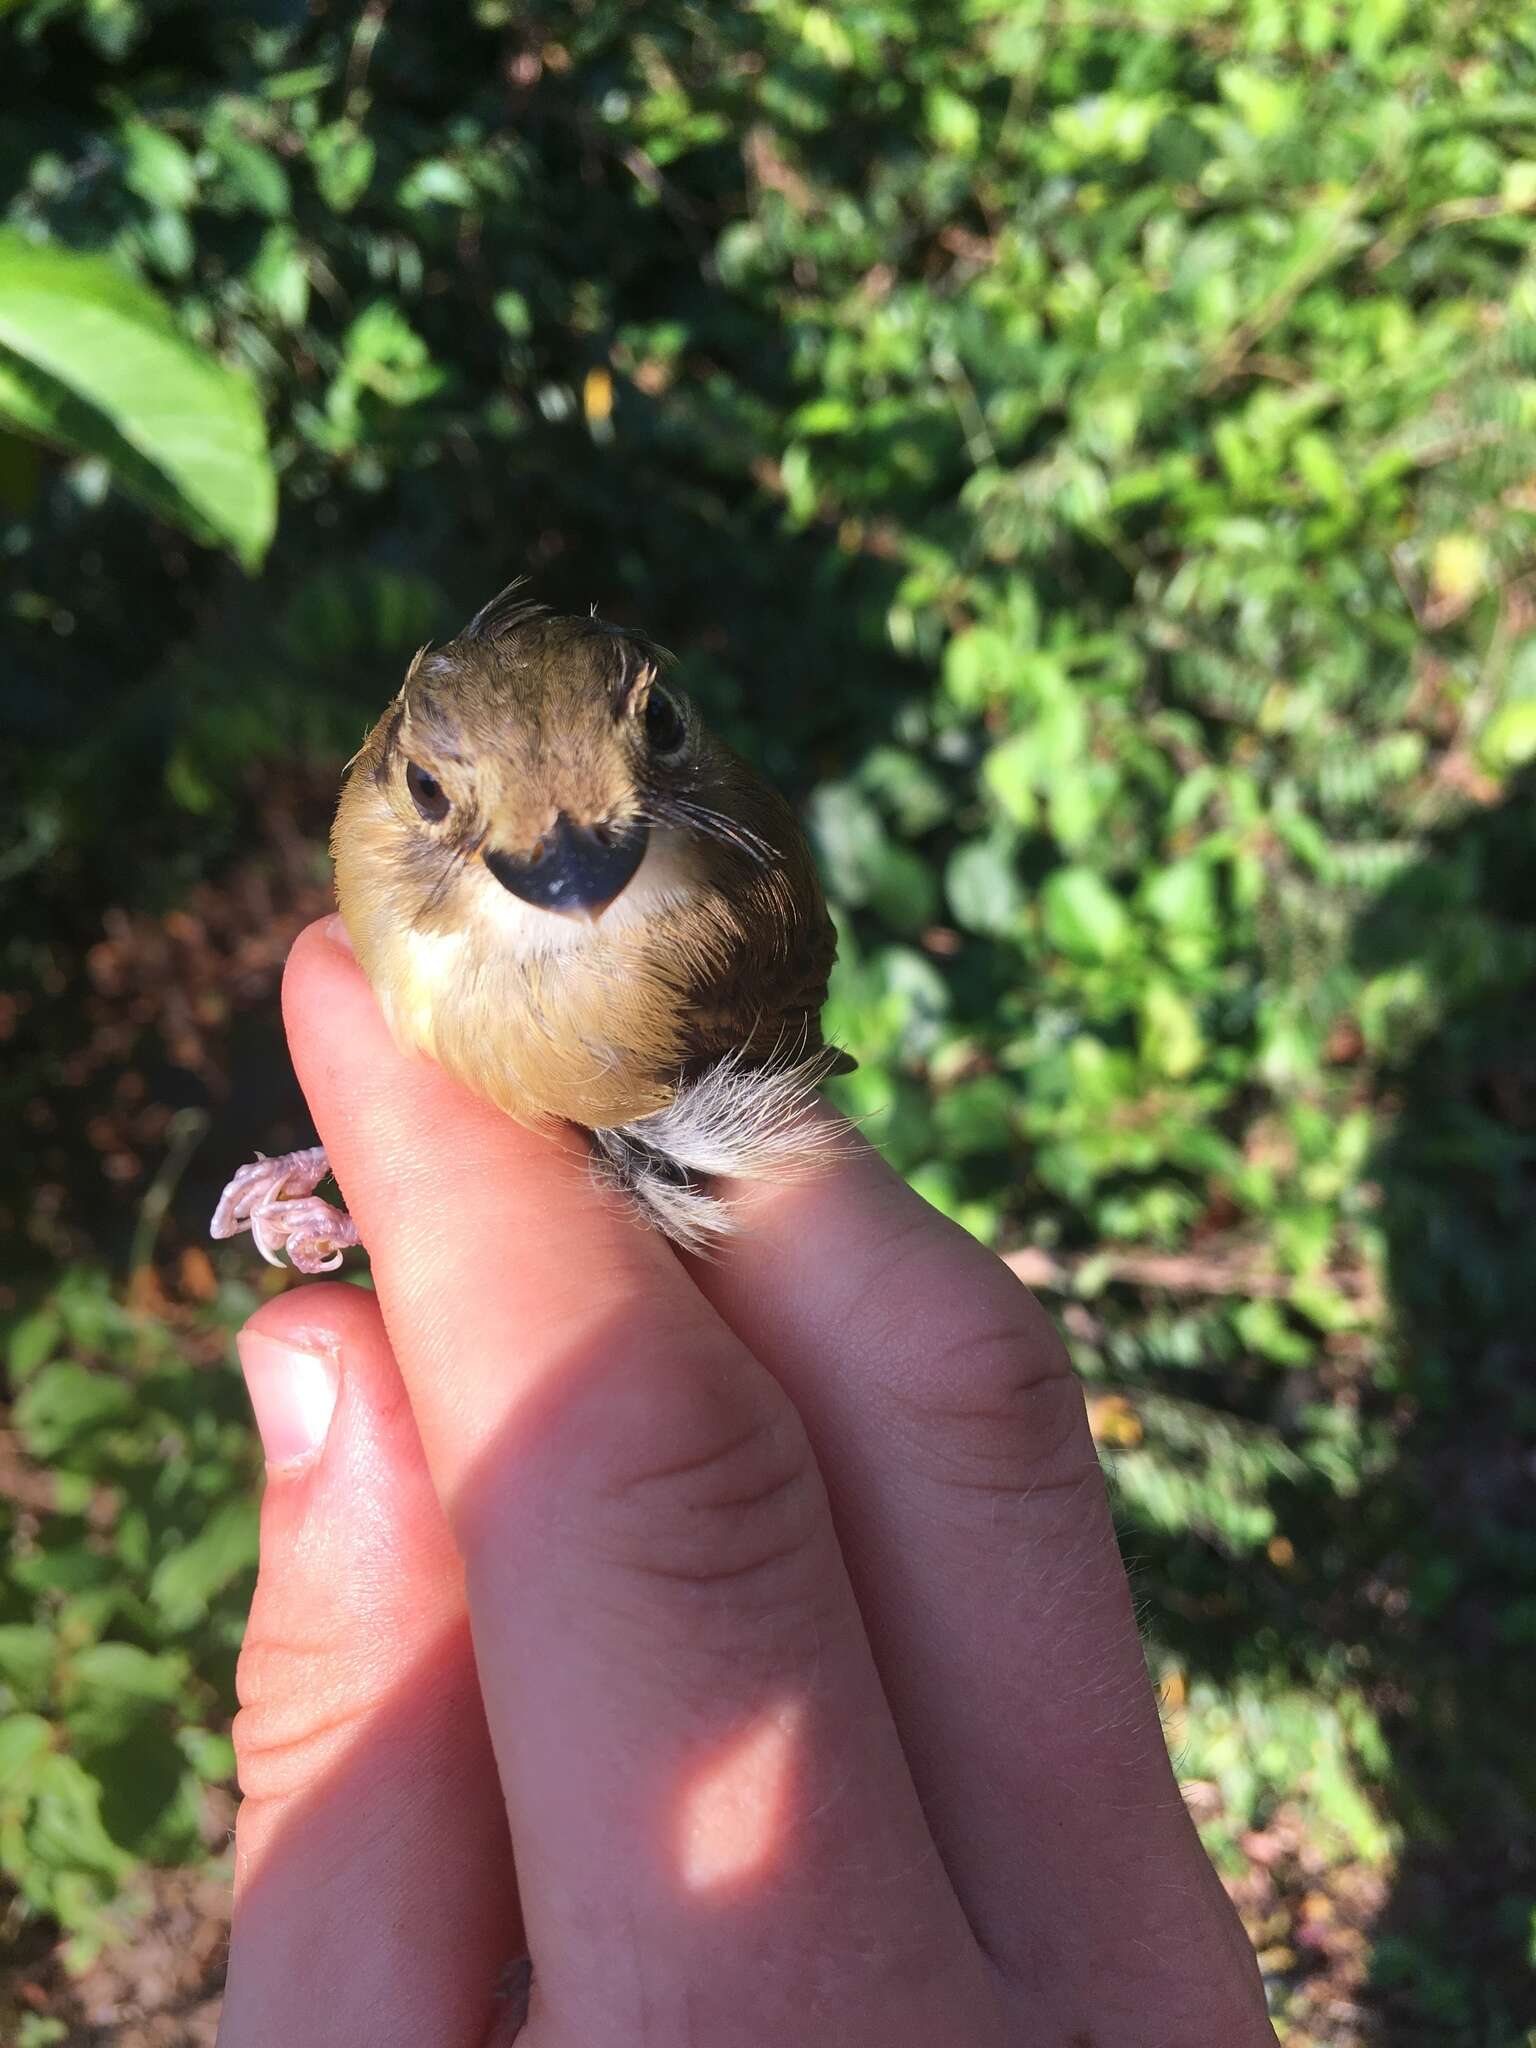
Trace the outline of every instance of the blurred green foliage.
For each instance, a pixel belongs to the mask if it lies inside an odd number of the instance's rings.
[[[183,1365],[198,1316],[156,1324],[42,1262],[124,1252],[134,1172],[106,1203],[27,1114],[68,1072],[50,1036],[108,910],[163,912],[239,857],[299,765],[344,757],[422,637],[447,632],[509,574],[659,633],[714,721],[806,803],[844,935],[830,1024],[863,1062],[841,1094],[930,1200],[1030,1260],[1064,1318],[1089,1388],[1196,1810],[1249,1910],[1290,2039],[1352,2041],[1372,2011],[1394,2040],[1510,2048],[1529,2039],[1536,1785],[1521,1716],[1535,1676],[1531,1252],[1536,1215],[1536,604],[1536,14],[1513,0],[1170,0],[1160,7],[988,0],[703,8],[678,1],[424,8],[21,0],[6,15],[18,112],[0,135],[11,226],[0,248],[0,411],[82,453],[62,460],[0,438],[11,654],[4,675],[8,977],[35,1025],[0,1086],[19,1126],[13,1185],[65,1187],[42,1217],[11,1196],[26,1268],[12,1343],[12,1425],[27,1459],[58,1474],[59,1504],[22,1533],[0,1592],[0,1864],[28,1900],[81,1927],[136,1858],[183,1854],[250,1552],[246,1465],[224,1376]],[[67,262],[172,347],[151,292],[229,407],[232,373],[258,390],[281,495],[276,538],[256,584],[124,495],[257,561],[262,492],[216,516],[125,413],[33,351],[93,414],[46,422],[7,398],[6,262]],[[158,1757],[154,1812],[125,1784],[139,1740]],[[218,1093],[181,1070],[168,1101]]]
[[[49,1471],[47,1495],[31,1494],[36,1533],[13,1552],[0,1592],[0,1864],[28,1906],[47,1912],[73,1933],[75,1957],[85,1958],[112,1927],[105,1912],[142,1863],[191,1860],[208,1845],[204,1787],[227,1780],[234,1764],[225,1728],[236,1652],[252,1582],[256,1529],[255,1467],[240,1392],[229,1376],[194,1372],[172,1335],[114,1301],[103,1276],[83,1268],[67,1273],[41,1306],[12,1325],[7,1358],[12,1427],[32,1460]]]

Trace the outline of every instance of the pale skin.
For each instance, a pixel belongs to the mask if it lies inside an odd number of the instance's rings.
[[[331,926],[314,926],[296,945],[284,992],[290,1044],[315,1120],[372,1256],[378,1295],[326,1281],[267,1303],[245,1331],[241,1349],[268,1453],[261,1573],[242,1662],[237,1897],[221,2048],[476,2048],[517,2038],[521,2048],[765,2048],[789,2041],[863,2048],[1252,2048],[1274,2040],[1247,1942],[1184,1812],[1161,1735],[1081,1399],[1050,1323],[1006,1267],[930,1211],[857,1139],[803,1185],[741,1189],[742,1234],[711,1264],[688,1264],[591,1182],[580,1138],[524,1129],[391,1041],[366,981]],[[533,2000],[523,2027],[505,1965],[532,1954]]]

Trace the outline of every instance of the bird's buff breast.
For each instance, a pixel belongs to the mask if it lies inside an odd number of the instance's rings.
[[[341,900],[347,930],[397,1043],[405,1050],[425,1053],[477,1094],[523,1122],[557,1117],[591,1127],[620,1125],[666,1106],[674,1097],[681,1054],[682,995],[702,963],[692,953],[686,902],[688,880],[676,852],[664,844],[652,848],[630,888],[593,923],[521,904],[484,869],[466,873],[455,925],[435,928],[401,927],[385,903]]]

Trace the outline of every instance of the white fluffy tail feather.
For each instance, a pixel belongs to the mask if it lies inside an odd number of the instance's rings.
[[[838,1128],[805,1115],[818,1086],[839,1063],[837,1048],[825,1048],[795,1063],[752,1067],[729,1055],[683,1085],[670,1105],[621,1127],[595,1131],[595,1169],[603,1183],[626,1191],[661,1232],[689,1252],[706,1251],[735,1229],[729,1203],[698,1185],[701,1178],[790,1181],[812,1172],[837,1148]]]

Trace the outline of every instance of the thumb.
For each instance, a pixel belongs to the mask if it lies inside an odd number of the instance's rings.
[[[236,1903],[220,2048],[437,2042],[480,2044],[492,2019],[498,1972],[522,1947],[503,1808],[481,1707],[456,1555],[426,1470],[413,1419],[374,1297],[347,1285],[302,1288],[262,1307],[237,1343],[267,1460],[259,1577],[237,1679],[242,1706],[234,1730],[242,1799],[236,1831]]]

